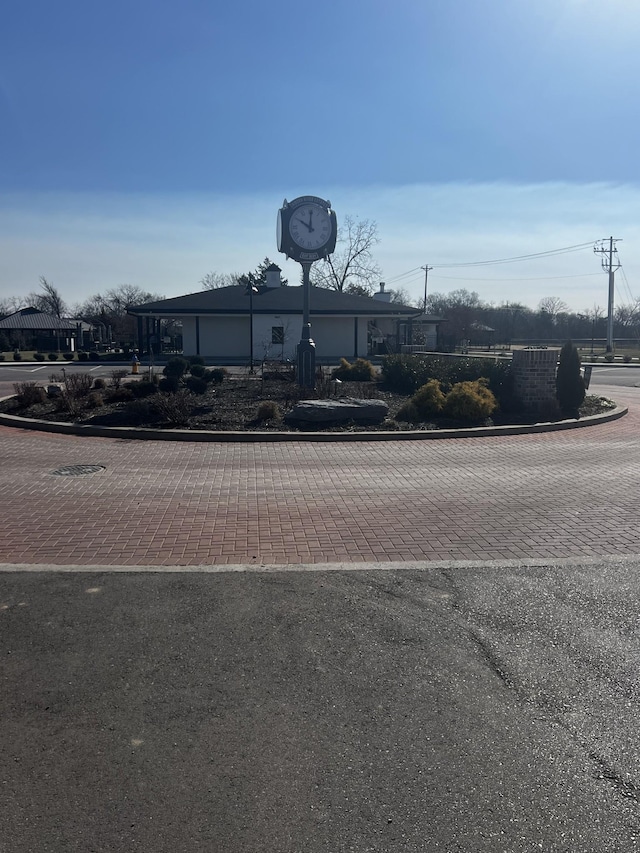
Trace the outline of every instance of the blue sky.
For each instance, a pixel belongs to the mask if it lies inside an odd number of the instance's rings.
[[[558,295],[577,311],[606,303],[607,282],[591,249],[524,263],[463,269],[446,265],[524,255],[616,236],[624,268],[617,301],[635,299],[640,268],[640,168],[637,108],[640,73],[640,5],[627,0],[503,0],[327,0],[323,3],[132,0],[100,3],[89,0],[9,0],[3,11],[0,51],[0,298],[35,289],[40,275],[51,279],[70,303],[125,282],[170,296],[199,289],[199,280],[207,271],[246,271],[268,256],[280,261],[291,281],[297,270],[275,251],[275,217],[283,198],[308,193],[329,197],[338,214],[376,220],[381,240],[376,255],[385,277],[416,296],[422,291],[420,265],[434,265],[430,286],[442,292],[464,286],[488,301],[518,300],[534,306],[543,296]]]

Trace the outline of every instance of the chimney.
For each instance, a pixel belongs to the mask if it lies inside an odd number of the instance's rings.
[[[391,299],[391,292],[385,292],[385,282],[379,282],[380,290],[372,296],[379,301],[390,303]]]

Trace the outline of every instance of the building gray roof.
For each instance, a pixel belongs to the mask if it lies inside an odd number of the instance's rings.
[[[0,320],[0,330],[67,331],[71,330],[75,331],[78,326],[78,321],[70,319],[58,318],[57,316],[45,313],[33,308],[25,308],[11,314]]]
[[[131,307],[128,313],[133,315],[166,316],[216,314],[248,314],[250,305],[248,293],[244,285],[234,285],[200,292]],[[416,317],[421,314],[421,309],[399,304],[380,301],[370,297],[342,293],[318,287],[312,287],[310,295],[310,315],[341,315],[375,317]],[[303,286],[283,286],[274,288],[262,288],[253,297],[253,314],[301,314],[303,309]]]

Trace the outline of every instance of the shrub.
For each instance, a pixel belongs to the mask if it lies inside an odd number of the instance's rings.
[[[82,397],[87,395],[93,386],[93,377],[88,373],[69,373],[64,376],[65,391],[75,397]]]
[[[164,377],[182,377],[189,368],[189,362],[185,359],[181,357],[177,357],[169,360],[163,371]]]
[[[88,355],[89,360],[94,361],[99,361],[100,359],[100,354],[96,351],[90,351]]]
[[[351,365],[345,358],[341,358],[340,366],[334,369],[332,376],[343,381],[370,381],[376,378],[376,370],[369,360],[361,358],[357,358],[355,362]]]
[[[138,399],[151,396],[158,393],[158,386],[154,382],[146,380],[139,380],[125,383],[125,387],[130,390],[134,398]]]
[[[224,380],[229,374],[229,373],[226,369],[222,367],[214,368],[205,371],[204,378],[209,382],[213,384],[221,384]]]
[[[78,353],[78,361],[87,361],[89,358],[89,354],[85,351],[79,350]]]
[[[625,355],[623,358],[623,363],[631,363],[632,361],[632,356],[629,355]]]
[[[421,417],[417,407],[411,400],[409,400],[400,407],[396,415],[396,420],[414,423],[420,422]]]
[[[199,395],[206,393],[208,384],[206,380],[200,377],[196,376],[191,376],[187,378],[185,383],[186,387],[193,393]]]
[[[153,400],[153,409],[160,419],[168,423],[172,426],[187,426],[194,408],[194,400],[193,395],[189,392],[181,389],[172,394],[159,393]]]
[[[190,372],[192,376],[196,377],[203,378],[206,372],[206,369],[203,364],[197,363],[192,363],[190,368]]]
[[[91,391],[87,396],[86,400],[86,404],[87,408],[96,408],[100,407],[104,405],[104,399],[102,394],[97,391]]]
[[[205,361],[203,357],[199,355],[191,355],[187,357],[188,363],[192,366],[196,365],[201,366],[205,366]]]
[[[107,398],[109,402],[127,402],[133,399],[133,394],[129,387],[119,387],[110,389]]]
[[[53,352],[49,352],[47,356],[50,361],[54,361],[58,360],[58,354]]]
[[[70,352],[64,352],[63,355],[63,359],[67,361],[73,361],[74,359],[74,353]]]
[[[5,361],[5,356],[4,354],[0,354],[0,361]]]
[[[111,371],[110,376],[110,384],[112,388],[117,389],[121,386],[123,378],[128,375],[128,371],[125,369],[116,369]]]
[[[19,351],[15,351],[13,355],[13,360],[16,361],[20,361],[22,360],[22,356]]]
[[[604,357],[605,362],[610,363],[614,362],[614,354],[612,353],[607,353]]]
[[[33,360],[38,361],[44,361],[46,356],[42,353],[38,352],[34,352],[33,356]]]
[[[580,372],[580,358],[577,350],[571,341],[567,341],[561,349],[556,377],[556,395],[562,413],[571,417],[577,417],[579,408],[583,401],[586,393],[584,382]]]
[[[418,390],[412,397],[410,402],[414,404],[418,411],[422,419],[440,413],[445,403],[445,396],[442,392],[440,385],[437,379],[432,379],[422,386]]]
[[[101,377],[98,377],[94,380],[93,387],[96,390],[101,390],[106,388],[106,383],[105,379]]]
[[[14,390],[16,394],[18,404],[22,407],[26,407],[44,402],[46,398],[45,390],[34,382],[22,382],[20,383],[14,383]]]
[[[446,397],[443,410],[446,415],[456,419],[471,421],[482,420],[489,417],[498,407],[497,400],[489,388],[487,380],[479,379],[479,380],[456,383]]]
[[[255,419],[256,422],[263,422],[273,420],[281,420],[281,412],[278,406],[274,401],[268,400],[264,400],[258,406]]]
[[[151,399],[136,399],[128,403],[125,410],[127,422],[133,425],[139,425],[147,423],[152,423],[158,420],[159,417],[153,402]]]
[[[167,376],[159,381],[158,386],[159,390],[164,393],[177,393],[180,387],[180,377],[176,376]]]

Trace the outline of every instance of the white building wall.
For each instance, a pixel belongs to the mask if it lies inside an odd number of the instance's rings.
[[[355,338],[355,325],[353,317],[315,317],[311,315],[311,335],[316,345],[316,356],[323,358],[367,356],[367,318],[357,318],[357,350],[354,354]],[[211,317],[201,316],[199,324],[199,354],[208,358],[249,358],[249,332],[250,320],[248,316]],[[253,319],[253,339],[254,357],[257,362],[263,358],[280,359],[295,359],[296,351],[302,332],[302,315],[255,315]],[[183,317],[183,350],[185,355],[197,354],[196,317]],[[278,326],[284,327],[284,345],[272,344],[272,328]]]

